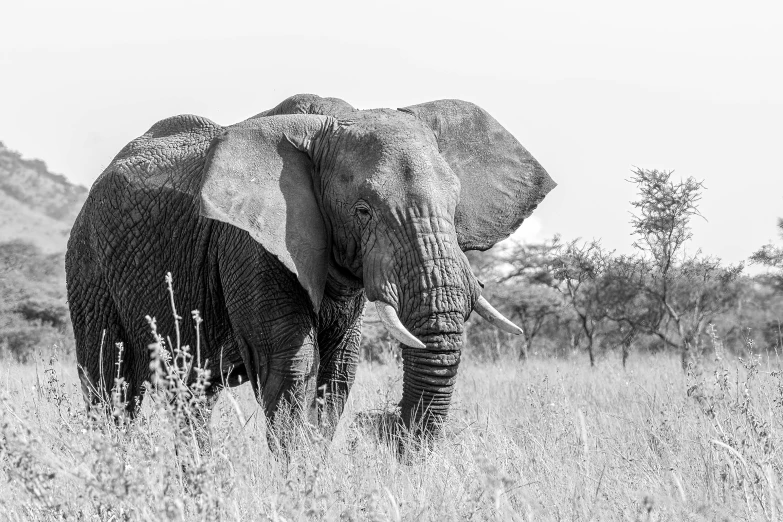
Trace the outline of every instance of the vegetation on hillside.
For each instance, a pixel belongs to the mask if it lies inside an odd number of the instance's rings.
[[[70,223],[74,221],[87,195],[87,188],[72,184],[62,175],[51,173],[44,161],[37,159],[23,159],[21,154],[8,148],[0,141],[0,191],[23,203],[28,207],[54,219]]]
[[[20,361],[29,361],[37,350],[49,351],[54,344],[64,347],[72,346],[69,317],[66,303],[64,266],[62,254],[43,254],[35,245],[22,241],[0,243],[0,339],[0,357],[10,357]]]
[[[21,239],[33,244],[47,253],[64,252],[68,235],[73,222],[87,196],[87,189],[68,182],[63,176],[51,173],[43,161],[22,158],[20,154],[9,149],[0,142],[0,242],[12,241]]]

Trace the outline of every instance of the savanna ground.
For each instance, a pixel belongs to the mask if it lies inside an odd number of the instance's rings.
[[[429,450],[420,450],[406,463],[400,462],[390,444],[378,438],[378,424],[400,395],[402,371],[389,353],[385,364],[362,363],[345,413],[331,445],[311,435],[286,459],[276,457],[268,450],[264,417],[246,385],[221,394],[212,420],[213,440],[212,454],[201,456],[185,444],[175,453],[177,413],[167,400],[146,399],[139,419],[127,427],[85,413],[72,359],[38,356],[33,365],[3,361],[0,390],[0,520],[18,520],[654,520],[776,520],[783,505],[780,497],[783,388],[777,357],[722,356],[719,348],[686,375],[681,371],[679,357],[633,354],[625,369],[612,354],[590,369],[583,356],[565,360],[533,358],[523,363],[510,356],[490,364],[464,358],[445,435]]]

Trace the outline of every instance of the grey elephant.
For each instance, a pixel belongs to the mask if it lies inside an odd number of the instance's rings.
[[[470,249],[485,250],[512,233],[556,184],[523,146],[484,110],[466,101],[442,100],[399,109],[358,110],[339,99],[297,94],[274,108],[227,128],[190,114],[162,120],[125,147],[97,179],[71,233],[66,260],[68,298],[75,336],[79,374],[86,399],[94,403],[107,396],[116,375],[117,342],[124,346],[120,375],[125,379],[131,411],[140,404],[144,381],[150,378],[150,331],[144,315],[157,316],[160,331],[174,331],[163,274],[174,273],[174,290],[180,309],[199,310],[204,319],[200,352],[214,378],[207,394],[214,399],[221,385],[249,381],[270,422],[284,404],[320,425],[335,425],[342,412],[356,373],[365,299],[374,302],[384,325],[401,344],[404,369],[400,419],[423,435],[436,435],[448,411],[461,354],[464,323],[473,310],[503,330],[521,332],[480,296],[481,288],[463,252]],[[194,346],[194,331],[184,327],[181,342]]]

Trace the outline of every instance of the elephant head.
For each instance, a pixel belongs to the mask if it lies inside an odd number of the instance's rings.
[[[308,293],[316,313],[322,300],[328,274],[363,286],[392,336],[403,344],[404,378],[401,412],[406,426],[413,422],[427,433],[433,433],[447,413],[460,359],[464,323],[473,309],[505,331],[522,332],[485,302],[463,251],[472,249],[485,250],[512,233],[555,185],[541,165],[488,113],[467,101],[443,100],[399,109],[355,110],[343,101],[301,94],[262,114],[227,129],[212,145],[201,190],[202,215],[243,228],[294,273]]]

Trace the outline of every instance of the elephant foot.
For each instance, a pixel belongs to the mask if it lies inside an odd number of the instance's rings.
[[[367,436],[375,438],[379,444],[383,444],[390,448],[399,462],[409,465],[425,460],[434,446],[434,442],[437,437],[425,433],[420,427],[412,429],[406,426],[400,415],[399,409],[362,412],[357,414],[351,428]],[[359,442],[355,439],[349,443],[355,445]]]

